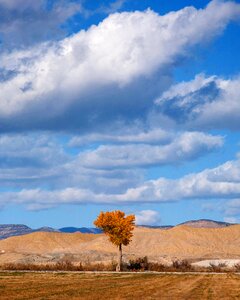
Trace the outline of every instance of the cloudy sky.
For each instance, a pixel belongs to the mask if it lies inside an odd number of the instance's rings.
[[[0,223],[23,223],[33,227],[46,226],[58,227],[69,226],[90,226],[100,211],[117,209],[136,214],[138,224],[159,225],[176,224],[190,219],[207,218],[232,222],[240,222],[240,7],[240,1],[206,0],[157,0],[0,0]]]

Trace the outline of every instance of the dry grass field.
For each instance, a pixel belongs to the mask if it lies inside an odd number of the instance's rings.
[[[57,273],[22,273],[17,272],[13,273],[0,273],[0,296],[1,300],[39,299],[43,300],[52,299],[64,300],[69,299],[92,299],[154,299],[195,299],[193,300],[202,299],[240,299],[240,275],[230,274],[206,274],[193,275],[183,274],[179,275],[173,274],[166,274],[162,275],[156,274],[101,274]]]

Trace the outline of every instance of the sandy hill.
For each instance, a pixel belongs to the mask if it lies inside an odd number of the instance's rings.
[[[130,245],[124,248],[125,257],[126,259],[148,255],[150,260],[165,262],[169,262],[173,259],[187,259],[198,260],[206,258],[240,258],[240,225],[235,225],[222,228],[195,228],[182,225],[167,230],[138,227],[135,229],[133,239]],[[74,261],[81,261],[85,260],[94,261],[108,261],[114,259],[116,254],[116,250],[107,239],[105,235],[101,234],[97,235],[93,234],[71,233],[45,232],[34,232],[26,235],[8,238],[0,241],[0,251],[4,252],[0,255],[0,263],[13,261],[18,262],[54,262],[61,259],[67,255]]]

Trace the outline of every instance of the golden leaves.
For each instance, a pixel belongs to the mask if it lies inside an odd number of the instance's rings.
[[[117,211],[107,212],[101,212],[98,217],[94,222],[95,226],[103,230],[104,233],[108,235],[110,241],[114,244],[118,246],[122,244],[127,246],[130,242],[133,235],[132,230],[133,232],[134,226],[135,216],[133,215],[125,216],[125,213],[119,210],[115,210]]]

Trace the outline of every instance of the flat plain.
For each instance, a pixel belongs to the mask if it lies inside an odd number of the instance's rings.
[[[176,300],[181,299],[192,299],[196,300],[201,299],[240,299],[240,274],[148,274],[144,273],[124,274],[109,274],[55,273],[35,273],[8,272],[4,273],[0,273],[0,296],[1,300],[13,300],[38,299],[42,300],[55,299],[63,300],[70,299],[72,300],[81,299],[93,300],[110,299],[172,299]]]

